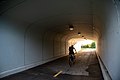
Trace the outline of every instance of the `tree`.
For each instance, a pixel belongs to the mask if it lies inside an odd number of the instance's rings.
[[[82,45],[81,48],[96,48],[95,42],[90,43],[92,44]]]
[[[96,48],[95,42],[92,42],[91,44],[91,48]]]

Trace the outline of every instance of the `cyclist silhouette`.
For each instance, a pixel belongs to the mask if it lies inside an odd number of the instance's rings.
[[[72,44],[69,48],[69,64],[71,68],[72,64],[76,63],[75,62],[75,56],[74,49],[76,52],[76,50],[73,46]]]
[[[76,50],[73,46],[72,44],[69,48],[69,55],[73,54],[74,56],[74,49],[76,52]]]

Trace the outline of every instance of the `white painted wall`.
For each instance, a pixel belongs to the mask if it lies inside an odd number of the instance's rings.
[[[27,30],[25,38],[25,44],[24,42],[25,46],[25,65],[30,64],[37,63],[39,63],[37,62],[42,63],[42,56],[43,58],[42,53],[42,45],[43,47],[42,38],[42,34],[38,31],[35,30],[37,29],[31,28]]]
[[[16,69],[16,68],[20,68],[20,67],[24,66],[24,29],[23,29],[19,26],[15,26],[7,22],[4,22],[0,21],[0,77],[5,75],[6,73],[6,75],[10,73],[9,72]]]
[[[42,64],[58,58],[64,56],[65,56],[65,49],[61,50],[62,48],[60,47],[65,47],[65,45],[62,45],[66,42],[65,41],[61,41],[61,39],[54,35],[55,33],[49,31],[43,32],[46,30],[39,28],[41,27],[31,27],[27,30],[26,31],[26,27],[18,26],[14,24],[8,23],[5,20],[4,22],[0,21],[0,78],[15,73],[31,68]]]
[[[120,10],[117,10],[116,5],[117,4],[114,4],[112,0],[104,0],[106,1],[101,0],[103,1],[98,1],[98,4],[96,4],[99,8],[99,6],[103,6],[98,9],[99,11],[99,13],[95,14],[99,17],[99,21],[102,21],[99,23],[102,23],[101,30],[102,28],[102,33],[101,31],[102,36],[99,41],[100,41],[99,44],[100,44],[99,47],[99,53],[98,53],[100,56],[102,60],[110,75],[112,79],[113,80],[120,80],[120,69],[119,71],[120,65],[119,59],[120,57],[120,48],[119,50],[120,42],[119,44],[120,38],[120,27],[119,22],[120,24],[119,17],[120,13],[118,11]],[[97,21],[95,21],[96,26],[100,26],[97,23]]]

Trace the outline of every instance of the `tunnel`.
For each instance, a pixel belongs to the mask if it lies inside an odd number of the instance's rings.
[[[99,64],[104,80],[120,80],[120,64],[119,60],[120,54],[119,44],[120,38],[120,0],[62,0],[9,0],[1,0],[0,3],[0,77],[1,79],[10,75],[24,71],[33,68],[37,66],[42,65],[55,60],[66,56],[70,54],[68,49],[71,44],[75,44],[77,41],[82,40],[91,40],[95,41],[96,45],[96,49],[95,53],[99,62]],[[69,43],[70,40],[74,40],[70,42]],[[82,80],[84,79],[79,79]]]

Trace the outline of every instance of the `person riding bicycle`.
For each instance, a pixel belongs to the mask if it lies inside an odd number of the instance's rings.
[[[73,55],[75,59],[75,55],[74,50],[76,51],[76,50],[72,44],[69,48],[69,55]]]
[[[72,64],[76,63],[75,62],[75,56],[74,49],[76,52],[76,50],[73,46],[72,44],[69,48],[69,64],[71,68]]]

